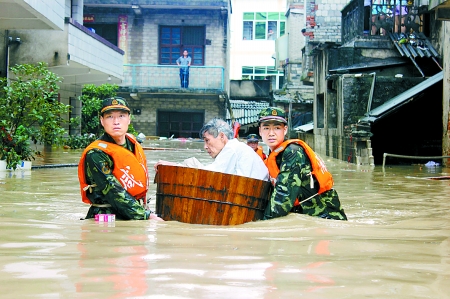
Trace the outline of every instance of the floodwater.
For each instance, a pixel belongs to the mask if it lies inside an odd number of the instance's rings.
[[[259,221],[236,226],[213,226],[188,224],[176,222],[138,221],[118,221],[108,224],[79,219],[85,216],[89,206],[82,203],[79,194],[76,167],[45,168],[28,171],[5,172],[0,174],[0,298],[161,298],[165,299],[230,298],[246,299],[301,298],[450,298],[450,226],[449,207],[450,181],[426,179],[430,177],[448,176],[449,169],[438,167],[429,168],[422,166],[364,167],[329,158],[326,163],[335,180],[335,185],[349,220],[345,222],[294,214],[268,221]],[[179,148],[175,150],[146,150],[151,177],[154,177],[153,164],[160,159],[179,161],[194,155],[204,162],[210,161],[209,155],[200,151],[202,142],[146,141],[146,147]],[[37,160],[33,165],[45,163],[77,163],[82,151],[55,149]],[[150,184],[151,206],[155,204],[156,184]]]

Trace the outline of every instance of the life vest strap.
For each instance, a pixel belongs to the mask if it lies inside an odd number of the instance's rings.
[[[91,184],[93,185],[88,185],[82,189],[84,190],[82,191],[87,191],[89,188],[89,193],[92,193],[92,191],[93,193],[92,188],[98,186],[95,184]]]
[[[102,208],[108,208],[112,206],[109,204],[91,204],[91,206]]]
[[[297,200],[299,199],[297,198],[294,203],[294,207],[298,206],[307,201],[311,199],[320,193],[317,193],[301,201]]]

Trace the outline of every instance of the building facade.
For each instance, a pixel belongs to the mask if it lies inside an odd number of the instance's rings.
[[[79,116],[81,109],[78,97],[84,84],[122,83],[123,77],[122,65],[124,51],[97,35],[83,26],[83,0],[39,0],[35,1],[16,0],[12,1],[0,1],[0,27],[4,36],[0,41],[0,56],[6,58],[0,60],[1,76],[9,77],[8,70],[10,66],[18,64],[34,64],[38,62],[43,62],[47,63],[49,70],[61,77],[58,99],[62,102],[73,106],[71,113],[63,117],[67,119]],[[68,128],[73,135],[79,133],[79,128]]]
[[[228,62],[227,62],[229,0],[157,1],[146,1],[62,0],[36,1],[15,0],[0,2],[0,28],[4,30],[0,53],[5,59],[0,60],[2,75],[7,76],[8,66],[16,64],[46,62],[50,70],[62,78],[58,99],[74,108],[66,118],[79,116],[81,112],[79,97],[85,84],[117,84],[120,88],[119,95],[127,98],[134,113],[133,123],[136,130],[145,134],[169,137],[198,137],[198,132],[204,122],[214,117],[225,117],[228,86]],[[189,52],[191,62],[188,88],[180,88],[180,70],[176,62],[185,49]],[[79,128],[69,128],[71,134],[79,134]]]
[[[329,155],[358,164],[382,165],[385,154],[421,157],[438,156],[442,155],[442,119],[435,116],[442,115],[442,80],[440,80],[444,58],[436,35],[440,30],[432,12],[420,2],[396,3],[383,16],[383,7],[373,3],[367,16],[364,1],[352,1],[342,9],[342,38],[339,44],[319,45],[315,54],[316,98],[314,113],[315,117],[315,145]],[[423,163],[428,162],[396,159],[390,163]]]
[[[227,70],[228,32],[228,1],[135,1],[106,1],[84,0],[84,25],[104,37],[124,50],[123,69],[124,80],[120,85],[119,95],[127,99],[134,113],[133,125],[137,131],[147,135],[179,138],[198,137],[198,133],[204,122],[212,118],[225,116],[225,96],[228,84],[226,78]],[[185,49],[191,58],[188,88],[180,88],[180,71],[176,61],[182,54]]]
[[[286,4],[286,0],[234,0],[232,3],[232,13],[230,17],[230,80],[270,80],[272,84],[272,89],[279,89],[283,84],[283,73],[278,71],[275,65],[275,40],[286,34],[286,15],[285,17]]]
[[[300,137],[310,142],[318,152],[357,164],[382,164],[383,153],[420,156],[438,156],[448,154],[448,85],[444,79],[449,77],[445,58],[447,45],[445,17],[447,2],[431,4],[426,1],[383,1],[379,2],[351,1],[346,3],[337,1],[315,1],[304,6],[305,22],[304,34],[307,39],[303,52],[301,80],[314,83],[314,125],[313,134],[299,133]],[[301,13],[301,5],[294,0],[288,5]],[[402,40],[402,32],[407,38]]]

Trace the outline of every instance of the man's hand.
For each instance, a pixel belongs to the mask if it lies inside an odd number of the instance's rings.
[[[156,173],[157,171],[157,169],[159,165],[168,165],[175,166],[178,164],[174,162],[171,162],[163,160],[159,160],[156,164],[155,162],[154,169]]]
[[[151,213],[149,216],[149,220],[151,220],[164,221],[162,218],[158,217],[155,213]]]

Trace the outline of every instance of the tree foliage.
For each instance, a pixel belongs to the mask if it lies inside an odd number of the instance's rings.
[[[32,150],[30,144],[30,140],[36,144],[39,142],[43,144],[60,144],[66,131],[62,126],[66,121],[61,117],[69,112],[71,106],[58,102],[58,94],[60,79],[57,75],[48,70],[47,65],[42,62],[35,65],[27,64],[17,65],[10,68],[11,77],[10,82],[5,78],[0,78],[0,140],[2,144],[0,151],[0,159],[6,159],[9,168],[15,168],[18,163],[22,160],[31,160],[38,154],[37,150]]]

